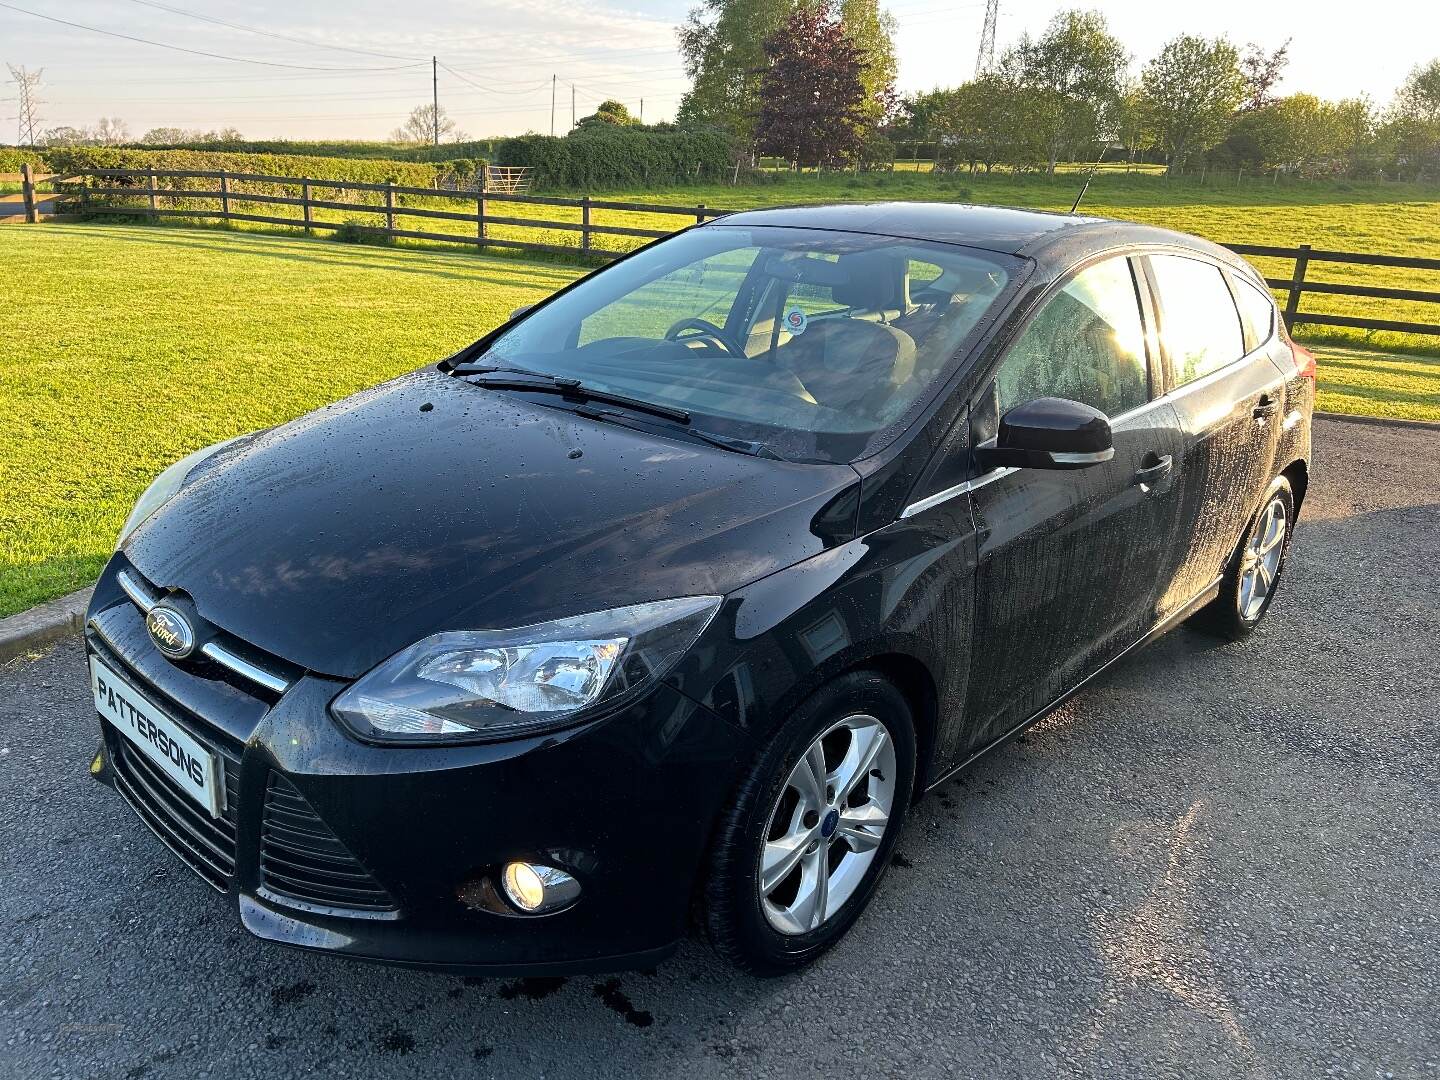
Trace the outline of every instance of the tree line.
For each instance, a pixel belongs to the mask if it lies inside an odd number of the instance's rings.
[[[722,126],[753,154],[778,156],[798,167],[886,167],[906,148],[946,169],[1054,171],[1059,162],[1114,160],[1161,163],[1174,173],[1217,169],[1282,172],[1299,176],[1416,179],[1440,178],[1440,58],[1412,70],[1393,100],[1382,106],[1363,96],[1331,101],[1309,93],[1276,94],[1288,62],[1289,41],[1271,49],[1191,34],[1178,35],[1137,68],[1132,56],[1097,10],[1062,10],[1039,35],[1024,34],[1002,52],[992,70],[960,85],[899,97],[895,93],[894,19],[870,0],[702,0],[677,33],[692,88],[680,104],[678,123]]]

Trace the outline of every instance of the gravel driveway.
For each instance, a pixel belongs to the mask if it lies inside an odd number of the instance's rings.
[[[1261,632],[1244,645],[1221,645],[1181,629],[1132,659],[1013,745],[917,806],[880,895],[847,941],[809,972],[779,981],[735,977],[693,943],[655,972],[553,980],[474,980],[389,969],[282,951],[247,937],[229,906],[148,835],[119,798],[84,775],[96,741],[81,648],[70,642],[41,659],[0,668],[0,1077],[581,1076],[865,1076],[1440,1077],[1440,555],[1440,431],[1317,420],[1320,472],[1304,510],[1286,581]]]

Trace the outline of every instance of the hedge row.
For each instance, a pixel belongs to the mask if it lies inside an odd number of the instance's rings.
[[[27,147],[16,147],[0,146],[0,173],[14,173],[19,172],[23,164],[30,164],[38,171],[42,170],[45,165],[43,150]]]
[[[221,145],[198,143],[143,147],[152,150],[230,151],[251,154],[281,154],[291,156],[386,160],[416,162],[448,162],[460,159],[488,158],[497,140],[491,139],[454,143],[444,143],[438,146],[364,141],[298,141],[282,140],[234,142]]]
[[[656,131],[634,131],[608,126],[577,130],[564,137],[529,135],[499,141],[490,160],[499,165],[532,167],[535,186],[550,189],[583,190],[716,180],[731,173],[739,156],[729,135],[713,130]]]
[[[316,179],[349,180],[364,183],[382,183],[389,181],[406,186],[430,187],[442,169],[430,163],[251,153],[224,150],[156,150],[98,147],[47,148],[43,153],[45,165],[53,172],[66,173],[97,169],[219,170]]]

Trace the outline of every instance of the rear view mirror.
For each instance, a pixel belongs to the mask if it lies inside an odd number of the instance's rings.
[[[1039,398],[1014,407],[1001,417],[995,445],[976,447],[975,454],[982,468],[1012,467],[1066,470],[1083,468],[1110,460],[1114,455],[1112,431],[1107,416],[1092,407],[1069,399]]]

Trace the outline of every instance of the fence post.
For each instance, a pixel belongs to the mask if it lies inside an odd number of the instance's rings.
[[[22,190],[25,219],[27,223],[38,223],[38,216],[35,195],[35,187],[32,166],[28,163],[22,163],[21,169],[22,179]]]
[[[1289,289],[1283,318],[1287,332],[1292,331],[1302,294],[1312,245],[1302,243],[1298,249],[1294,271]]]
[[[706,207],[703,203],[696,206],[696,222],[703,224],[706,219]]]
[[[477,193],[477,237],[482,243],[486,238],[485,205],[485,196],[483,182],[482,187]]]
[[[581,198],[581,252],[588,252],[591,247],[591,235],[590,231],[591,219],[591,200],[588,194]]]
[[[387,180],[385,192],[386,224],[386,230],[393,233],[395,226],[393,181]]]
[[[307,236],[313,236],[312,221],[311,186],[308,178],[302,180],[302,213],[305,226],[305,232]]]
[[[228,178],[227,174],[222,170],[220,176],[221,208],[222,217],[228,224],[230,217],[230,211]]]
[[[153,169],[148,175],[149,203],[149,210],[152,220],[158,219],[158,211],[156,190],[157,178]]]

